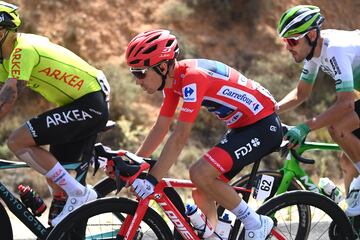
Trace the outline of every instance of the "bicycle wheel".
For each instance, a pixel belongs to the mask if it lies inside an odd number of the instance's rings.
[[[124,198],[102,198],[86,204],[74,211],[55,227],[50,233],[46,240],[72,239],[116,239],[116,235],[122,224],[122,220],[128,215],[134,215],[137,207],[137,202]],[[143,219],[134,239],[158,239],[163,240],[172,239],[172,233],[164,220],[153,209],[149,208]],[[115,216],[117,215],[121,215],[121,217]]]
[[[306,236],[310,228],[310,224],[305,224],[310,222],[310,215],[309,213],[310,209],[306,207],[298,209],[300,213],[301,219],[304,224],[299,227],[298,230],[297,235]],[[263,174],[268,175],[274,177],[273,187],[271,191],[270,195],[267,200],[273,198],[282,180],[282,176],[281,172],[273,171],[260,171],[256,173],[256,177],[257,177]],[[231,184],[232,186],[241,187],[245,187],[250,178],[250,174],[243,176]],[[259,201],[251,197],[250,196],[248,203],[253,209],[257,209],[263,205],[264,201]],[[303,190],[302,186],[296,181],[292,180],[289,185],[288,190]],[[236,224],[235,223],[232,232],[233,236],[238,236],[241,232],[241,227],[240,222]],[[225,209],[218,205],[218,216],[220,216],[224,213]]]
[[[274,231],[282,237],[277,238],[274,233],[271,239],[332,239],[353,240],[355,237],[353,230],[348,218],[338,205],[328,198],[322,195],[307,191],[291,191],[282,194],[271,199],[256,211],[260,214],[271,216],[276,224]],[[311,227],[307,235],[298,235],[298,228],[303,224],[300,209],[304,207],[310,208],[311,218]],[[336,238],[329,238],[334,235],[332,233],[334,224],[336,227]]]
[[[8,215],[4,206],[3,206],[0,201],[0,215],[1,231],[1,239],[12,240],[13,238],[12,226],[11,225],[10,219]]]
[[[273,171],[258,171],[256,174],[256,178],[260,176],[261,175],[268,175],[274,177],[274,181],[272,189],[270,195],[266,200],[267,200],[273,197],[278,189],[281,182],[283,176],[281,172]],[[232,186],[241,187],[245,187],[250,178],[250,174],[247,174],[237,180],[233,183],[231,184]],[[289,191],[294,190],[304,190],[304,189],[296,180],[292,180],[288,188]],[[264,201],[258,201],[251,197],[250,198],[248,202],[248,203],[254,207],[256,209],[263,205]]]

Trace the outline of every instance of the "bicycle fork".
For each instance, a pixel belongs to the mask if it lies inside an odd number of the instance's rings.
[[[138,206],[134,215],[127,215],[121,227],[116,239],[118,240],[122,240],[133,239],[137,232],[141,222],[149,206],[150,199],[145,199],[140,201],[139,200]]]
[[[196,233],[192,228],[187,222],[186,220],[171,201],[166,197],[158,197],[161,199],[156,199],[156,201],[170,220],[171,220],[177,230],[181,235],[183,239],[194,240],[201,240]],[[117,236],[117,240],[124,240],[133,239],[136,234],[138,229],[140,228],[140,224],[147,211],[149,207],[150,198],[145,198],[147,199],[140,200],[135,213],[134,216],[128,215],[125,219],[123,224],[121,227],[119,232]]]

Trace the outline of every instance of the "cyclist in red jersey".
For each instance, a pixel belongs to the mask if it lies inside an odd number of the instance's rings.
[[[227,124],[229,130],[217,145],[211,149],[190,168],[190,178],[197,187],[193,194],[194,199],[214,226],[217,220],[214,200],[231,211],[243,222],[246,230],[245,239],[265,239],[270,232],[273,225],[271,218],[256,214],[227,183],[231,179],[245,166],[276,150],[282,141],[282,135],[280,121],[275,111],[275,101],[269,92],[259,84],[247,78],[236,70],[220,62],[206,59],[192,59],[176,61],[179,50],[176,37],[167,30],[154,30],[139,34],[129,42],[126,53],[126,60],[131,72],[136,79],[136,84],[140,85],[147,93],[152,94],[158,91],[163,91],[164,99],[156,122],[137,152],[140,156],[149,157],[160,144],[168,131],[181,98],[182,102],[176,126],[166,143],[156,164],[150,171],[145,180],[138,179],[133,183],[132,188],[138,197],[145,198],[151,194],[158,180],[162,178],[178,157],[188,138],[193,124],[202,105]]]

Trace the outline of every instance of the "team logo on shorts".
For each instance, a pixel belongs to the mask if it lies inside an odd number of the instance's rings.
[[[259,147],[261,143],[258,138],[254,138],[250,140],[250,142],[245,145],[234,151],[234,153],[237,159],[240,159],[241,156],[245,156],[246,155],[253,150],[253,147],[257,148],[258,147]]]
[[[184,102],[196,102],[197,98],[196,93],[196,83],[191,84],[187,85],[182,89]]]
[[[38,136],[35,130],[30,122],[31,121],[27,121],[26,124],[31,134],[34,138],[38,137]]]
[[[73,109],[75,110],[65,111],[67,112],[53,113],[52,115],[46,116],[47,129],[48,128],[50,128],[52,126],[56,126],[71,123],[69,122],[84,121],[88,119],[92,119],[94,117],[91,115],[83,110]]]

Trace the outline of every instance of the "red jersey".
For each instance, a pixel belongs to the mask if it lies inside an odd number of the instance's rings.
[[[206,107],[208,111],[214,113],[217,117],[225,122],[229,128],[236,128],[250,125],[271,114],[275,111],[275,100],[269,92],[258,83],[247,78],[236,70],[220,62],[206,59],[190,59],[177,62],[175,69],[173,87],[164,89],[164,100],[160,111],[160,115],[168,117],[173,117],[177,107],[180,98],[183,98],[183,102],[178,119],[185,122],[194,122],[202,105]]]

